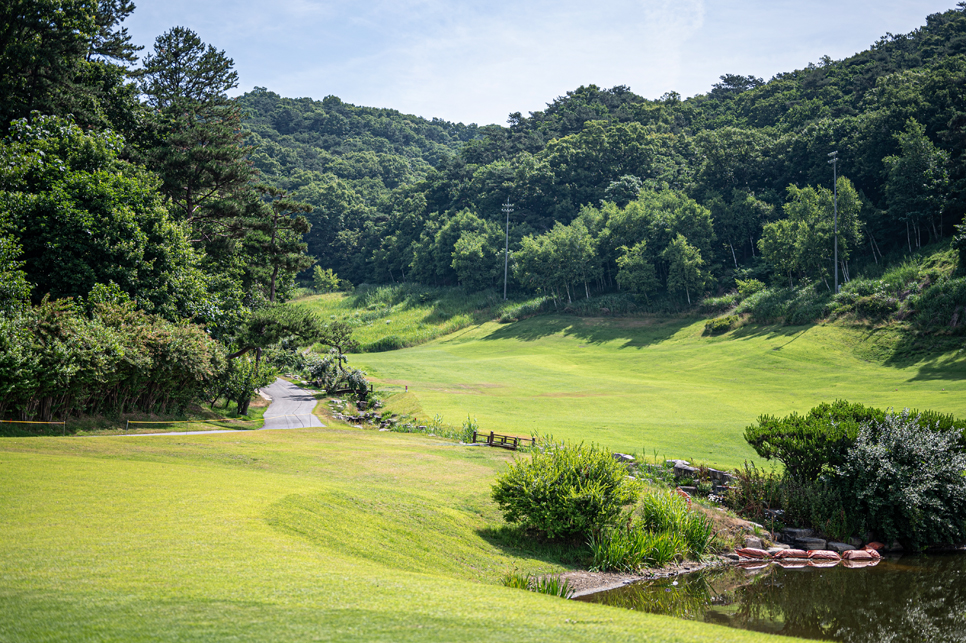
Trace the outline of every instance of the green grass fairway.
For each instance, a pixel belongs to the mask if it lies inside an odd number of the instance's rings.
[[[597,442],[618,450],[701,461],[733,467],[755,455],[742,438],[743,429],[761,414],[804,412],[821,402],[842,398],[880,407],[935,409],[966,417],[966,350],[917,360],[916,346],[886,331],[866,331],[831,325],[802,327],[745,327],[721,337],[703,337],[703,320],[606,319],[542,316],[508,325],[487,323],[421,346],[393,352],[352,356],[351,362],[394,391],[409,385],[409,394],[394,397],[388,408],[441,415],[445,423],[458,425],[469,415],[478,419],[482,430],[524,435],[551,433],[558,437]],[[893,354],[907,355],[902,361],[888,356]]]
[[[502,642],[593,641],[710,642],[793,641],[551,597],[501,587],[494,582],[507,569],[554,571],[561,567],[499,544],[500,519],[488,494],[495,473],[510,456],[498,450],[460,447],[418,436],[330,428],[200,436],[15,438],[0,440],[0,638],[3,642],[84,641],[361,641]]]

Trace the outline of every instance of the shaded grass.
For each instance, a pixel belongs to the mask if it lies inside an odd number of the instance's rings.
[[[113,416],[85,416],[68,418],[66,426],[21,423],[0,423],[0,437],[30,437],[68,435],[80,436],[111,435],[222,430],[250,430],[262,428],[264,421],[263,416],[268,407],[268,402],[256,396],[250,404],[248,416],[236,417],[236,402],[230,402],[226,408],[223,399],[212,405],[205,404],[192,406],[185,413],[160,415],[141,413],[120,414]]]
[[[901,363],[891,359],[902,343],[896,333],[829,325],[789,327],[747,325],[719,336],[703,337],[704,320],[649,317],[614,319],[544,316],[511,324],[483,324],[421,346],[392,352],[354,356],[353,360],[389,392],[410,388],[407,395],[387,400],[389,411],[398,403],[408,411],[442,416],[444,422],[457,422],[468,415],[478,419],[481,430],[518,435],[553,433],[557,438],[600,443],[614,450],[688,459],[732,468],[757,457],[741,436],[760,414],[802,413],[824,401],[843,399],[877,407],[933,409],[966,417],[966,351],[906,351]]]
[[[363,352],[378,352],[418,345],[471,326],[498,318],[506,312],[521,310],[521,300],[504,301],[495,291],[468,292],[462,288],[437,288],[412,284],[382,286],[361,286],[351,293],[333,293],[304,298],[292,303],[310,308],[327,320],[343,320],[354,327],[353,338],[359,342]],[[533,307],[538,311],[543,298],[537,298]]]
[[[541,575],[562,573],[569,566],[504,550],[479,534],[503,524],[489,496],[489,485],[510,455],[498,450],[462,448],[421,437],[332,428],[156,438],[13,438],[0,444],[0,641],[200,641],[223,640],[252,641],[761,641],[761,635],[580,603],[499,587],[499,579],[508,568]]]

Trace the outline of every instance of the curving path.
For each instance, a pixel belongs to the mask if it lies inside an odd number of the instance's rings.
[[[259,430],[274,429],[293,429],[325,426],[312,412],[317,402],[312,393],[280,378],[260,392],[272,400],[264,415],[264,426]],[[241,432],[245,432],[249,430],[227,430],[128,434],[115,437],[178,436]]]
[[[317,402],[312,392],[300,388],[291,383],[279,378],[269,386],[261,390],[273,400],[264,415],[264,424],[261,430],[272,429],[285,429],[315,427],[324,427],[320,420],[312,414]]]

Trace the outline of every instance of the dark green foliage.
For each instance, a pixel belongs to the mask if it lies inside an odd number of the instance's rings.
[[[910,299],[909,306],[915,313],[916,323],[926,330],[937,330],[959,334],[966,333],[966,276],[956,278],[942,278],[937,283],[926,289],[919,296],[914,296]]]
[[[222,298],[209,292],[209,281],[199,268],[200,259],[190,247],[185,230],[170,219],[157,192],[157,180],[142,168],[117,158],[122,139],[110,133],[84,133],[79,127],[63,119],[39,116],[14,122],[10,134],[0,146],[0,207],[7,211],[22,249],[23,269],[33,287],[35,302],[48,294],[53,297],[85,297],[96,284],[114,283],[143,309],[173,319],[183,318],[215,322],[226,306]]]
[[[81,413],[92,414],[117,413],[135,411],[180,413],[188,404],[205,399],[206,389],[224,368],[224,351],[198,326],[172,323],[137,310],[128,299],[119,293],[103,289],[92,294],[89,302],[90,314],[85,314],[79,305],[68,300],[44,301],[18,315],[0,317],[0,418],[47,421]]]
[[[705,333],[712,335],[724,333],[738,326],[740,319],[737,315],[730,315],[728,316],[711,319],[705,322]]]
[[[767,459],[775,458],[784,464],[788,473],[800,480],[814,480],[823,471],[828,471],[843,464],[847,453],[854,443],[861,426],[884,421],[888,412],[841,400],[830,403],[823,403],[813,408],[804,417],[793,414],[783,418],[764,415],[759,418],[759,424],[746,427],[745,438],[761,456]],[[913,409],[912,416],[921,418],[925,426],[932,427],[939,431],[957,431],[964,435],[966,445],[966,420],[957,419],[951,415],[929,410],[921,411]]]
[[[816,480],[820,474],[844,463],[847,452],[854,443],[861,424],[883,420],[885,412],[858,404],[850,404],[842,399],[831,404],[823,403],[803,416],[792,414],[782,418],[765,415],[760,416],[757,424],[746,428],[744,437],[760,456],[766,459],[778,459],[785,467],[786,471],[792,478],[805,482]]]
[[[862,428],[846,460],[837,472],[852,511],[865,519],[867,527],[887,541],[898,540],[915,551],[933,545],[963,542],[966,538],[966,457],[963,447],[961,427],[943,427],[907,410],[900,414],[891,414]]]
[[[534,530],[549,538],[586,538],[617,521],[634,495],[625,467],[612,458],[610,451],[594,445],[559,443],[549,439],[540,443],[529,459],[516,459],[498,478],[493,487],[492,496],[500,507],[506,520]]]

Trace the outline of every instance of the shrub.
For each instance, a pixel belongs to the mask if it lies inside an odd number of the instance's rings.
[[[736,279],[736,284],[738,288],[738,292],[741,299],[745,299],[761,291],[765,290],[765,284],[757,279],[750,279],[746,280]]]
[[[943,429],[937,424],[932,425],[906,410],[899,414],[889,414],[881,420],[862,427],[845,463],[838,470],[838,475],[852,503],[853,511],[864,518],[867,527],[886,540],[898,540],[905,546],[920,550],[931,545],[963,542],[966,538],[966,456],[962,447],[960,430],[953,427]]]
[[[924,290],[920,295],[916,295],[911,298],[910,305],[915,311],[916,322],[923,328],[943,328],[960,333],[966,332],[966,284],[966,277],[951,279],[942,278],[939,282]]]
[[[713,536],[713,528],[710,520],[702,514],[689,508],[686,500],[672,491],[655,489],[643,494],[633,512],[642,525],[655,532],[673,533],[682,537],[683,553],[693,558],[698,558],[706,552]]]
[[[855,309],[858,314],[869,319],[882,319],[890,316],[898,310],[898,300],[883,294],[874,294],[859,298],[855,304]]]
[[[773,471],[766,471],[746,462],[743,467],[735,470],[735,483],[725,492],[724,503],[740,515],[765,524],[769,519],[768,510],[776,510],[782,508],[782,480],[780,475]]]
[[[702,301],[701,306],[702,311],[708,313],[718,313],[726,311],[732,308],[738,304],[740,297],[738,293],[733,292],[722,296],[706,298]]]
[[[769,460],[776,459],[783,463],[788,474],[795,479],[806,482],[814,481],[823,472],[843,463],[847,452],[854,442],[861,423],[880,419],[885,416],[882,411],[839,400],[832,404],[824,403],[812,409],[804,416],[793,414],[782,418],[766,415],[759,416],[758,425],[752,425],[746,428],[744,437],[760,456]]]
[[[728,316],[707,320],[705,323],[705,332],[712,335],[724,333],[738,326],[740,319],[737,315],[730,315]]]
[[[573,537],[587,537],[616,522],[620,518],[624,506],[634,498],[634,488],[623,465],[614,460],[609,450],[594,445],[559,443],[549,437],[532,455],[531,459],[519,459],[508,465],[507,470],[499,476],[493,487],[492,496],[500,507],[507,522],[517,523],[540,532],[548,538]]]
[[[830,472],[845,463],[848,452],[855,443],[862,425],[884,421],[886,414],[883,410],[839,400],[831,404],[824,403],[812,409],[804,416],[793,414],[783,418],[765,415],[759,417],[758,424],[746,428],[744,437],[760,456],[766,459],[776,459],[783,463],[788,474],[800,482],[813,482],[824,472]],[[914,410],[912,415],[920,415],[925,424],[939,431],[955,431],[962,442],[966,439],[966,421],[957,419],[950,415],[928,410],[921,413]]]

